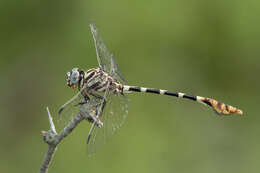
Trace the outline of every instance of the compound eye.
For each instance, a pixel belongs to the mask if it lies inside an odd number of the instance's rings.
[[[76,84],[78,82],[79,76],[79,72],[75,71],[71,74],[70,80],[71,78],[71,83]]]

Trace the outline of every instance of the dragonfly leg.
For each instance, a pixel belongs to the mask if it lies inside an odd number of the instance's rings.
[[[84,98],[85,99],[81,101],[77,104],[75,106],[86,104],[90,99],[88,95],[84,92],[82,94]]]
[[[100,116],[102,113],[105,107],[107,102],[105,98],[105,97],[102,96],[98,94],[93,92],[89,92],[89,94],[99,99],[100,99],[104,101],[100,104],[102,104],[100,115],[98,115],[98,116],[102,117]]]
[[[91,138],[92,132],[94,128],[95,124],[92,124],[92,125],[88,134],[87,142],[85,143],[89,144],[90,138]]]
[[[96,104],[98,105],[95,105],[93,109],[90,110],[89,115],[90,116],[85,117],[88,122],[92,123],[100,128],[103,126],[103,122],[100,121],[100,118],[105,107],[106,103],[106,101],[104,97],[98,94],[93,91],[89,90],[91,91],[88,91],[89,94],[95,98],[99,99],[103,102]],[[90,100],[89,95],[88,97],[86,93],[87,99],[84,100],[87,102],[81,102],[78,104],[76,105],[84,104],[88,102]]]
[[[87,97],[84,96],[83,92],[83,90],[79,92],[75,95],[63,105],[61,107],[58,112],[58,114],[61,114],[65,108],[69,105],[75,100],[79,97],[80,93],[81,94],[83,95],[86,101],[86,99],[89,99],[89,97],[85,94]]]

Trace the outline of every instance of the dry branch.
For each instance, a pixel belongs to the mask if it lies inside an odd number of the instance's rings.
[[[79,113],[72,119],[60,133],[57,133],[55,127],[52,117],[49,111],[48,106],[47,109],[49,120],[50,126],[50,130],[46,131],[42,131],[42,134],[44,142],[48,144],[48,148],[46,152],[40,169],[39,173],[47,173],[48,171],[49,166],[56,150],[58,145],[65,137],[69,135],[78,124],[83,120],[84,120],[84,117]]]

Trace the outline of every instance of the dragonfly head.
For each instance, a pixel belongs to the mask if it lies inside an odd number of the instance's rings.
[[[71,71],[67,72],[66,76],[67,84],[68,86],[74,88],[72,89],[77,88],[78,85],[83,77],[83,73],[82,72],[84,71],[82,71],[77,68],[73,68]]]

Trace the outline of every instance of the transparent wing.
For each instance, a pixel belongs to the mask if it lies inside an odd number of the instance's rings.
[[[80,107],[79,103],[84,101],[85,100],[81,93],[82,90],[80,91],[68,101],[63,105],[61,107],[59,110],[59,114],[57,118],[56,118],[59,124],[59,126],[63,126],[70,122],[73,117],[79,112],[80,108]]]
[[[125,121],[128,113],[128,106],[129,100],[126,96],[119,94],[107,93],[107,103],[101,118],[100,118],[103,123],[103,128],[93,127],[92,137],[87,145],[87,150],[89,155],[93,154],[98,150],[106,143],[108,139],[110,139],[115,132],[120,128]]]
[[[91,97],[89,101],[86,103],[80,106],[80,110],[79,110],[82,116],[84,116],[85,119],[91,121],[89,122],[94,122],[94,120],[97,120],[98,112],[100,112],[102,105],[101,107],[102,103],[102,100],[95,97]]]
[[[112,54],[111,61],[111,76],[115,78],[116,80],[122,84],[127,85],[127,82],[124,77],[120,71],[118,66],[115,60],[113,55]]]
[[[102,117],[104,122],[105,124],[106,122],[106,131],[108,132],[106,136],[109,138],[122,126],[125,121],[128,114],[128,108],[129,100],[126,96],[119,94],[115,94],[111,93],[110,96],[109,105],[108,109],[104,112],[104,117]]]
[[[94,125],[93,124],[90,130],[91,136],[87,145],[87,150],[90,155],[94,153],[107,142],[116,131],[116,130],[120,128],[124,122],[127,116],[128,112],[128,107],[129,99],[125,96],[121,94],[117,94],[111,93],[107,90],[104,95],[107,103],[105,108],[100,119],[103,123],[103,127],[99,128]],[[104,42],[99,34],[97,29],[93,23],[90,23],[90,26],[94,41],[96,50],[97,58],[100,69],[108,73],[115,79],[119,82],[123,84],[127,84],[127,83],[120,71],[116,62],[113,55],[108,51]],[[96,110],[100,110],[100,106],[97,106]]]
[[[99,34],[97,29],[93,23],[90,23],[91,32],[93,36],[94,41],[96,50],[97,58],[99,65],[100,68],[106,72],[110,73],[117,81],[123,84],[127,84],[127,83],[120,71],[116,62],[114,58],[114,55],[109,52],[103,40]]]
[[[97,29],[93,23],[90,23],[91,32],[93,36],[95,46],[96,50],[97,57],[98,63],[100,68],[106,72],[110,72],[111,68],[111,60],[112,54],[110,53],[109,52],[104,43],[104,42],[99,34]]]

